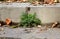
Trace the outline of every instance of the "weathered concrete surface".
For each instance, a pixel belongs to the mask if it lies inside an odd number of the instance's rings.
[[[39,8],[41,7],[33,8],[31,6],[31,11],[29,12],[33,13],[31,12],[36,12],[37,13],[37,17],[43,22],[41,23],[49,23],[57,21],[60,22],[60,7],[47,7]]]
[[[13,29],[5,27],[4,26],[4,31],[0,31],[0,37],[5,37],[10,38],[8,37],[15,38],[28,39],[60,39],[60,29],[59,28],[55,28],[51,29],[53,28],[48,28],[48,30],[46,30],[40,31],[40,30],[36,28],[32,28],[31,32],[29,33],[28,33],[25,31],[24,30],[26,29],[22,28],[17,28]],[[0,29],[1,29],[1,28],[0,27]]]
[[[0,6],[0,20],[6,21],[5,20],[6,18],[10,18],[12,21],[16,22],[20,22],[20,17],[23,11],[24,12],[25,12],[25,8],[15,8],[3,7],[1,8]]]
[[[32,13],[36,12],[37,13],[37,17],[43,22],[41,23],[49,23],[57,21],[60,22],[60,7],[31,7],[31,11],[28,13]],[[7,18],[11,18],[12,20],[12,21],[16,22],[20,22],[20,19],[22,12],[26,11],[26,8],[24,7],[0,7],[0,20],[6,21],[4,20]]]

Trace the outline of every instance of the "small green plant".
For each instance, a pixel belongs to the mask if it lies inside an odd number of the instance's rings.
[[[23,13],[21,17],[20,26],[25,27],[33,27],[41,24],[41,21],[36,17],[36,13],[32,14]]]

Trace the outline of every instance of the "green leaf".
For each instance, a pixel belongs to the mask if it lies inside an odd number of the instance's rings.
[[[36,17],[36,13],[32,14],[22,13],[20,24],[20,26],[25,27],[32,27],[36,25],[40,25],[41,24],[41,20]]]

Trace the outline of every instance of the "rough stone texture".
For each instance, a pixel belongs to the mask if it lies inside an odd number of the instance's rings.
[[[60,21],[60,7],[46,7],[40,8],[42,7],[38,8],[39,7],[35,8],[31,8],[31,12],[36,12],[37,14],[37,16],[40,20],[41,18],[42,23],[49,23],[57,21],[59,21],[60,23],[59,19]]]
[[[0,8],[0,20],[6,21],[4,20],[7,18],[11,18],[13,20],[11,21],[17,22],[21,21],[20,20],[21,13],[25,11],[24,9],[26,8],[14,8],[2,7],[4,8]]]
[[[28,33],[25,31],[24,30],[26,29],[22,28],[15,28],[15,29],[4,27],[4,30],[2,31],[0,31],[0,35],[1,39],[3,36],[5,39],[8,38],[14,38],[18,39],[16,38],[21,39],[60,39],[60,29],[58,28],[49,28],[46,30],[40,31],[40,29],[36,28],[32,28],[31,32],[29,33]],[[1,26],[0,29],[2,28]],[[28,29],[29,29],[29,28],[28,27]]]
[[[31,9],[30,13],[32,13],[36,12],[37,14],[37,16],[40,20],[41,18],[42,23],[49,23],[57,21],[60,22],[60,7],[31,7]],[[6,21],[4,20],[7,18],[11,18],[12,20],[12,21],[16,22],[20,22],[20,18],[22,13],[20,12],[26,11],[25,7],[12,7],[14,8],[10,7],[0,7],[0,20]]]
[[[60,7],[56,7],[59,6],[60,6],[60,3],[59,3],[55,5],[50,5],[44,6],[46,5],[34,6],[31,5],[29,6],[29,3],[25,3],[27,4],[23,3],[22,4],[20,3],[10,3],[12,4],[8,3],[10,4],[6,3],[7,4],[3,3],[1,4],[0,5],[0,20],[4,20],[3,21],[7,18],[11,18],[14,22],[19,22],[20,20],[21,12],[26,11],[25,6],[26,8],[27,6],[31,7],[31,11],[29,12],[36,12],[37,14],[37,16],[40,20],[41,18],[42,23],[49,23],[53,22],[58,21],[60,22]],[[23,7],[24,5],[25,7]]]

